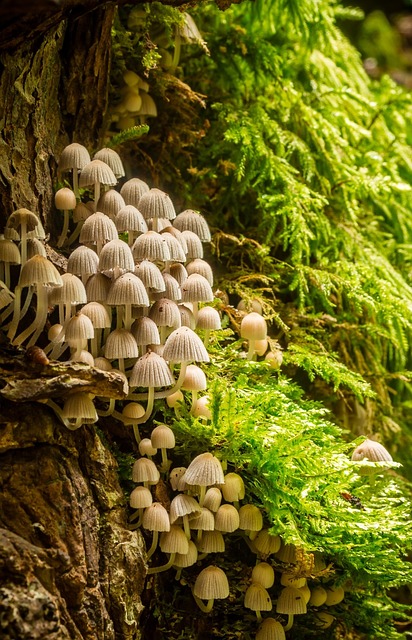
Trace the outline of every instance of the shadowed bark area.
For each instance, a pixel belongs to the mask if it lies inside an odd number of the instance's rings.
[[[145,576],[144,547],[140,532],[127,531],[125,497],[119,485],[117,463],[93,428],[84,427],[73,433],[61,426],[50,411],[36,405],[20,406],[2,400],[0,430],[0,613],[3,639],[32,638],[107,640],[118,638],[131,639],[139,638],[138,621],[142,607],[139,594],[142,590]]]

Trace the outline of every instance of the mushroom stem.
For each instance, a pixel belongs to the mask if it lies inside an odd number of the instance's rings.
[[[22,221],[21,224],[20,233],[21,247],[20,245],[21,257],[21,264],[22,266],[26,263],[27,259],[27,226],[26,222]]]
[[[65,427],[70,428],[69,425],[68,421],[66,419],[63,415],[62,409],[54,401],[49,398],[48,398],[46,402],[46,405],[50,407],[54,412],[63,424]]]
[[[104,411],[100,410],[97,410],[97,412],[99,416],[104,417],[110,416],[113,412],[115,407],[115,400],[114,398],[110,398],[109,401],[109,405],[108,409]]]
[[[284,625],[284,631],[286,631],[290,630],[293,625],[294,618],[294,614],[290,613],[288,615],[288,621],[286,625],[285,627]]]
[[[261,623],[262,621],[262,616],[260,611],[256,611],[255,614],[256,612],[256,617],[258,622]]]
[[[169,560],[166,564],[156,567],[152,567],[148,569],[147,573],[148,575],[162,572],[167,570],[171,568],[172,567],[175,560],[176,553],[171,553],[169,559]]]
[[[37,302],[35,319],[33,321],[23,332],[14,339],[12,343],[17,346],[21,345],[31,334],[34,334],[27,346],[31,346],[37,339],[43,329],[47,319],[48,308],[47,303],[47,291],[45,285],[38,284],[36,289],[37,297]]]
[[[203,507],[204,499],[205,499],[206,489],[208,487],[204,486],[200,486],[199,505],[201,507]]]
[[[197,401],[198,396],[198,392],[194,390],[192,392],[192,402],[190,412],[193,416],[195,413],[195,409]]]
[[[247,355],[247,359],[252,361],[255,357],[255,340],[251,339],[249,341],[249,346]]]
[[[77,200],[78,198],[79,200],[79,196],[78,177],[78,170],[77,168],[73,168],[73,174],[72,172],[73,182],[73,190]]]
[[[194,596],[194,598],[199,608],[205,613],[209,613],[212,609],[214,601],[214,599],[209,599],[207,603],[207,605],[205,605],[201,599],[196,596]]]
[[[172,63],[170,68],[169,73],[174,74],[179,63],[180,58],[181,44],[181,38],[180,33],[179,33],[176,28],[174,47],[174,53]]]
[[[187,539],[190,540],[191,538],[191,532],[189,524],[188,516],[186,515],[185,514],[182,518],[184,531]]]
[[[204,333],[204,338],[203,342],[206,349],[207,349],[209,343],[209,339],[211,330],[210,329],[206,329]]]
[[[21,291],[22,291],[21,287],[17,286],[15,290],[13,317],[8,330],[7,336],[11,342],[14,337],[19,324],[21,309],[20,310],[21,303]]]
[[[62,247],[64,243],[67,238],[67,235],[69,227],[69,210],[65,210],[63,211],[64,217],[63,226],[62,231],[58,239],[57,244],[58,247]]]
[[[174,386],[167,390],[156,392],[154,394],[154,399],[161,399],[165,398],[179,390],[180,390],[182,384],[185,377],[188,362],[182,362],[180,371],[179,376]],[[128,399],[140,401],[141,400],[145,400],[148,398],[148,394],[144,393],[139,394],[129,394]]]
[[[83,225],[83,220],[77,222],[76,226],[72,233],[67,240],[67,246],[69,246],[76,240],[80,233],[81,229]]]
[[[157,548],[158,540],[159,534],[158,536],[158,531],[153,531],[153,537],[151,546],[147,553],[147,559],[151,559],[149,558],[152,556],[156,549]]]
[[[97,207],[97,205],[98,201],[100,197],[100,182],[95,182],[94,185],[94,201]]]
[[[167,458],[167,451],[165,448],[161,448],[161,458],[162,456],[161,470],[164,474],[165,473],[167,472],[171,465],[172,461]]]

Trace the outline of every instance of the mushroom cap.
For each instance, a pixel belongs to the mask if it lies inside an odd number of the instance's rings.
[[[180,286],[181,286],[183,282],[187,279],[188,275],[189,275],[184,265],[178,262],[171,264],[169,270],[170,275],[173,276]]]
[[[74,210],[77,202],[76,197],[74,193],[70,188],[65,187],[58,190],[55,194],[54,199],[55,205],[57,209],[62,211],[67,210]]]
[[[90,319],[95,329],[111,328],[111,318],[107,309],[104,305],[98,302],[92,302],[94,301],[88,303],[81,309],[80,313],[88,316]]]
[[[385,448],[385,447],[378,442],[372,440],[368,438],[362,443],[353,451],[352,458],[353,461],[358,461],[367,460],[370,462],[392,462],[393,458]]]
[[[297,549],[294,544],[284,543],[282,543],[279,549],[276,553],[276,557],[283,562],[289,564],[295,564],[297,561]]]
[[[148,455],[146,456],[151,456],[156,454],[157,453],[157,449],[153,447],[150,439],[148,438],[143,438],[139,443],[138,447],[140,455],[143,456]]]
[[[254,611],[268,611],[272,610],[272,602],[271,597],[267,590],[259,583],[252,583],[248,588],[245,593],[244,602],[244,606]]]
[[[94,337],[94,327],[89,317],[79,312],[68,321],[65,328],[65,340],[70,346],[74,345],[74,346],[83,341]]]
[[[325,604],[328,606],[332,606],[340,603],[344,598],[345,592],[342,586],[338,585],[332,585],[326,589],[326,597]]]
[[[133,424],[140,418],[145,414],[145,410],[142,404],[134,402],[130,402],[124,406],[122,411],[123,421],[125,425]]]
[[[196,546],[194,542],[190,540],[188,543],[188,552],[185,554],[181,554],[177,553],[175,557],[174,564],[173,566],[177,568],[185,568],[191,566],[197,562],[198,555],[198,551]]]
[[[240,518],[239,527],[240,529],[250,531],[260,531],[263,526],[263,518],[262,514],[260,510],[257,506],[251,504],[247,504],[242,506],[239,510],[239,520]]]
[[[90,208],[83,203],[82,202],[78,202],[75,207],[73,211],[73,220],[75,223],[86,220],[93,212]]]
[[[165,291],[165,285],[164,281],[163,276],[159,268],[153,263],[146,259],[145,259],[140,262],[136,264],[134,272],[142,281],[147,289],[161,292]]]
[[[200,238],[192,231],[187,230],[182,232],[185,241],[187,246],[187,250],[186,255],[188,262],[196,259],[203,259],[203,247]]]
[[[138,112],[138,115],[144,115],[147,117],[157,117],[157,110],[156,105],[154,101],[150,95],[144,90],[140,90],[139,94],[141,98],[141,106]]]
[[[208,531],[213,531],[215,528],[215,519],[213,514],[207,507],[202,507],[200,515],[196,516],[195,518],[191,519],[189,524],[191,529],[197,530]]]
[[[143,194],[149,192],[149,186],[142,180],[138,178],[132,178],[125,182],[120,189],[120,193],[124,199],[125,203],[128,205],[133,205],[134,207],[138,207],[139,201]]]
[[[176,496],[172,499],[170,506],[170,521],[172,524],[180,517],[186,516],[196,517],[201,514],[201,509],[198,503],[194,497],[181,493]]]
[[[170,531],[161,533],[159,542],[159,546],[162,552],[171,554],[174,553],[178,553],[184,555],[189,552],[189,542],[183,530],[180,526],[172,524],[170,527]]]
[[[150,305],[146,290],[142,281],[133,273],[127,272],[122,275],[115,280],[110,287],[107,298],[107,304],[113,306],[129,304],[130,305],[142,307],[148,307]]]
[[[177,215],[172,225],[182,232],[188,230],[196,234],[202,242],[211,242],[211,234],[207,223],[204,217],[199,212],[189,209],[187,209]]]
[[[27,238],[27,258],[29,259],[35,255],[42,255],[43,257],[47,257],[47,255],[45,247],[41,240],[37,238]]]
[[[317,607],[321,606],[326,603],[327,594],[326,590],[320,585],[318,585],[312,588],[310,598],[308,604]]]
[[[52,304],[57,304],[62,303],[74,305],[83,304],[87,303],[87,296],[85,288],[82,281],[74,274],[68,272],[61,275],[62,282],[62,286],[53,289],[48,300]]]
[[[129,204],[122,207],[117,213],[115,219],[115,224],[118,231],[121,232],[132,231],[140,233],[146,233],[148,230],[147,224],[139,210],[134,206]]]
[[[196,320],[192,310],[187,307],[186,304],[179,304],[178,306],[180,314],[181,322],[181,326],[186,326],[195,331],[196,325]],[[186,303],[189,304],[191,303]]]
[[[78,276],[88,276],[97,273],[99,260],[97,254],[90,248],[83,246],[79,246],[69,255],[67,266],[67,271]]]
[[[171,233],[166,232],[163,230],[161,234],[165,240],[168,246],[170,255],[170,260],[180,263],[186,262],[186,254],[181,244],[178,239],[174,237]]]
[[[250,340],[262,340],[266,338],[267,334],[267,326],[266,322],[263,317],[259,314],[255,312],[251,312],[244,317],[241,322],[240,329],[240,333],[241,337]]]
[[[62,412],[63,417],[70,423],[76,423],[77,419],[81,418],[83,424],[92,424],[98,421],[98,416],[93,402],[89,396],[85,393],[79,392],[70,395],[66,400],[63,407]]]
[[[108,294],[111,284],[111,279],[102,273],[96,273],[91,275],[88,279],[86,283],[86,291],[88,300],[94,302],[98,302],[104,304],[107,302],[107,298]]]
[[[196,391],[201,391],[207,389],[207,380],[205,375],[201,368],[196,365],[191,364],[187,366],[184,380],[181,387],[183,390]]]
[[[21,264],[21,258],[19,249],[17,245],[11,240],[2,237],[0,240],[0,262],[12,264]]]
[[[275,579],[275,573],[273,567],[269,564],[265,562],[260,562],[252,568],[252,582],[261,584],[265,589],[271,588],[273,586]]]
[[[224,476],[222,466],[219,460],[209,452],[207,452],[199,455],[194,458],[188,467],[184,475],[184,481],[188,484],[202,486],[211,486],[216,484],[220,485],[224,484]]]
[[[207,531],[203,532],[202,538],[197,544],[198,551],[202,553],[223,553],[225,550],[225,544],[223,536],[221,532],[216,530],[211,531]]]
[[[156,323],[152,319],[147,316],[143,316],[135,320],[131,328],[131,332],[135,338],[138,345],[143,345],[145,346],[153,344],[160,345],[160,338],[158,329]]]
[[[236,502],[243,499],[245,495],[245,488],[244,483],[242,478],[238,473],[230,472],[224,476],[225,482],[221,489],[224,499],[228,502]]]
[[[282,586],[292,586],[299,589],[305,586],[306,582],[306,577],[297,577],[296,575],[286,572],[282,572],[280,582]]]
[[[139,358],[134,365],[130,376],[129,383],[131,387],[145,387],[149,388],[160,387],[166,387],[174,385],[174,379],[166,361],[160,356],[153,352],[148,352]]]
[[[214,294],[208,281],[202,276],[198,274],[193,274],[188,276],[187,280],[181,285],[182,299],[183,302],[211,302],[214,298]]]
[[[169,516],[166,510],[163,505],[157,502],[153,502],[149,507],[147,507],[143,515],[142,522],[142,526],[146,529],[159,532],[170,531],[170,525]]]
[[[265,618],[260,626],[256,635],[256,640],[286,640],[285,632],[283,627],[280,622],[272,618]]]
[[[187,327],[180,327],[172,332],[168,337],[165,343],[164,356],[165,360],[175,362],[209,362],[210,358],[201,340],[194,331]],[[180,313],[179,320],[180,322]]]
[[[104,356],[110,360],[120,358],[138,358],[138,347],[134,337],[130,332],[125,329],[116,329],[109,334],[104,347]]]
[[[203,506],[213,512],[216,512],[220,506],[222,498],[222,494],[221,490],[217,487],[210,487],[206,492],[203,504]]]
[[[103,162],[108,165],[114,174],[116,178],[124,177],[125,173],[124,168],[120,157],[118,153],[112,149],[108,148],[103,148],[94,155],[94,160],[99,160]]]
[[[89,216],[84,222],[80,234],[79,241],[83,244],[95,244],[99,241],[105,243],[111,240],[118,240],[118,233],[115,224],[107,215],[102,212],[97,211]]]
[[[218,311],[212,307],[206,306],[199,310],[197,319],[197,323],[196,328],[204,330],[221,330],[221,319]]]
[[[154,448],[159,449],[169,449],[175,447],[175,437],[173,432],[171,428],[164,424],[160,424],[152,430],[151,437],[151,441]]]
[[[26,225],[26,231],[33,231],[37,226],[40,222],[38,216],[34,213],[25,208],[20,208],[12,213],[9,217],[7,221],[6,227],[11,228],[17,230],[21,227],[22,223]]]
[[[61,287],[63,283],[62,279],[53,263],[45,257],[41,255],[36,255],[31,258],[22,266],[19,279],[19,286],[26,287],[33,285],[42,285],[50,287]]]
[[[98,159],[94,159],[82,168],[79,178],[79,187],[86,187],[99,183],[104,185],[113,186],[117,184],[117,179],[111,168],[104,162]]]
[[[223,599],[229,597],[229,586],[227,577],[223,570],[213,565],[210,565],[201,571],[196,580],[193,588],[193,592],[196,597],[206,600],[215,599]]]
[[[152,496],[150,490],[146,487],[142,486],[138,486],[131,492],[130,497],[130,507],[134,509],[143,509],[149,507],[153,502]]]
[[[113,370],[113,367],[110,361],[106,358],[102,356],[95,358],[95,361],[94,366],[99,369],[105,371],[109,371]]]
[[[224,504],[220,506],[215,515],[215,528],[222,532],[226,532],[230,533],[235,531],[239,526],[239,514],[237,510],[233,505],[228,504]]]
[[[150,484],[156,484],[160,478],[160,474],[154,462],[146,458],[142,457],[135,461],[132,470],[132,476],[133,482],[147,482]]]
[[[126,206],[124,200],[118,191],[114,189],[110,189],[101,195],[97,203],[97,210],[106,214],[114,221],[119,211]]]
[[[193,260],[186,265],[187,272],[188,276],[196,273],[205,277],[211,286],[213,286],[213,272],[211,267],[208,262],[202,259],[198,258]]]
[[[158,327],[180,327],[180,313],[177,304],[173,301],[166,298],[162,298],[156,301],[151,307],[149,314],[149,318],[153,320]]]
[[[78,143],[72,143],[65,147],[62,152],[58,163],[59,169],[62,172],[73,169],[83,169],[90,161],[90,156],[88,150],[82,145]]]
[[[263,556],[268,556],[277,552],[278,552],[281,546],[281,540],[279,536],[270,534],[269,530],[265,528],[260,530],[253,542],[258,552]]]
[[[186,467],[175,467],[170,471],[169,476],[169,481],[173,491],[177,491],[179,482],[180,479],[184,474],[186,470]]]
[[[152,298],[156,300],[164,298],[175,301],[179,301],[181,298],[181,290],[179,284],[175,278],[168,273],[164,273],[162,274],[165,286],[164,291],[158,292],[153,293]]]
[[[162,234],[166,234],[164,233],[170,234],[178,241],[182,248],[185,254],[187,253],[187,245],[183,235],[182,234],[179,230],[169,224],[167,226],[162,228],[160,232]]]
[[[277,601],[276,608],[276,613],[297,615],[306,613],[307,611],[306,603],[302,593],[297,589],[293,587],[285,587],[280,593]]]
[[[152,230],[150,230],[140,235],[135,241],[132,248],[132,251],[135,262],[139,262],[147,259],[151,261],[170,261],[170,251],[166,239],[160,234]]]

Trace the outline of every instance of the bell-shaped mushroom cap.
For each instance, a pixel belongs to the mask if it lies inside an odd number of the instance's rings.
[[[150,484],[156,484],[160,478],[160,474],[154,462],[146,458],[142,457],[135,461],[132,470],[132,476],[133,482],[147,482]]]
[[[131,333],[125,329],[116,329],[109,334],[104,347],[104,356],[109,359],[126,358],[138,358],[138,347],[135,339]]]
[[[250,531],[260,531],[263,526],[263,517],[261,512],[259,508],[251,504],[247,504],[242,506],[239,510],[239,517],[240,519],[239,528],[243,530]]]
[[[185,377],[182,384],[182,389],[192,391],[201,391],[207,389],[207,382],[206,377],[203,371],[196,365],[192,365],[187,366]]]
[[[51,287],[61,287],[63,284],[62,278],[55,267],[52,262],[43,256],[39,255],[35,255],[26,262],[22,267],[19,279],[19,286],[26,287],[33,285],[40,284]]]
[[[68,321],[65,328],[65,340],[69,345],[73,345],[75,346],[82,341],[90,339],[94,337],[94,327],[89,317],[79,312]]]
[[[229,586],[227,577],[223,570],[215,566],[211,565],[201,571],[196,580],[193,589],[193,594],[200,599],[205,600],[223,599],[229,597]]]
[[[87,297],[89,301],[99,302],[103,304],[107,303],[107,298],[108,294],[111,284],[111,279],[102,273],[95,273],[89,277],[86,283],[86,289]]]
[[[201,242],[198,236],[193,232],[188,230],[182,232],[185,241],[187,246],[187,250],[186,255],[188,262],[196,259],[203,259],[203,247]]]
[[[115,223],[116,227],[119,232],[126,232],[146,233],[148,230],[147,224],[139,210],[134,205],[125,205],[116,213]]]
[[[102,303],[92,301],[88,303],[81,309],[80,313],[88,316],[92,323],[95,329],[111,328],[111,318],[106,307]]]
[[[178,283],[180,287],[189,275],[185,267],[180,263],[178,262],[171,265],[170,266],[169,272],[172,277],[174,277]]]
[[[190,303],[184,304],[178,304],[180,314],[181,322],[181,326],[186,326],[193,330],[196,328],[196,320],[192,310],[188,308],[189,307],[185,305]]]
[[[230,533],[238,529],[239,525],[239,514],[237,510],[233,505],[227,504],[222,504],[219,508],[215,515],[215,528],[222,532],[226,532]]]
[[[261,584],[265,589],[269,589],[273,586],[275,579],[275,573],[273,567],[269,564],[265,562],[260,562],[252,568],[252,582]]]
[[[141,98],[141,105],[137,115],[151,117],[157,117],[157,110],[156,105],[152,97],[144,90],[140,90],[139,94]]]
[[[326,589],[326,597],[325,604],[328,606],[332,606],[340,603],[344,598],[345,593],[343,587],[339,585],[333,585]]]
[[[75,424],[80,418],[82,424],[92,424],[98,421],[98,416],[93,402],[89,396],[85,393],[79,392],[69,396],[65,402],[62,411],[63,417],[70,423]]]
[[[63,172],[67,170],[76,169],[83,169],[90,161],[90,156],[88,150],[82,145],[78,143],[72,143],[65,147],[62,152],[58,163],[59,171]]]
[[[210,358],[202,342],[195,332],[188,327],[180,327],[172,332],[166,340],[163,356],[168,362],[209,362]]]
[[[180,263],[186,262],[186,255],[180,242],[171,234],[163,231],[161,234],[165,240],[168,246],[170,254],[170,260]]]
[[[317,607],[321,606],[326,603],[327,594],[326,590],[320,585],[319,585],[312,588],[310,598],[308,604]]]
[[[221,489],[224,499],[228,502],[236,502],[243,499],[245,495],[245,490],[244,483],[242,478],[238,473],[230,472],[224,476],[225,483],[222,485]]]
[[[182,302],[208,302],[213,301],[214,295],[210,285],[204,277],[198,274],[191,274],[181,286],[182,298]]]
[[[98,211],[90,216],[84,221],[80,234],[79,241],[83,244],[97,244],[97,242],[101,242],[104,244],[109,241],[118,239],[118,233],[115,224],[108,216],[101,212]]]
[[[48,300],[52,304],[61,304],[61,303],[74,305],[85,304],[87,301],[86,291],[83,283],[77,276],[71,273],[64,273],[61,277],[63,283],[61,287],[53,289]]]
[[[99,160],[103,162],[109,166],[117,178],[123,177],[125,174],[124,168],[120,157],[117,152],[112,149],[108,148],[103,148],[97,152],[94,156],[94,160]]]
[[[198,311],[197,323],[196,328],[204,330],[217,330],[221,329],[221,321],[220,316],[218,311],[212,307],[208,306],[205,306]]]
[[[244,317],[241,322],[240,331],[241,337],[250,340],[262,340],[266,338],[267,334],[267,325],[265,319],[259,314],[255,312],[251,312]]]
[[[168,194],[156,188],[152,188],[147,192],[142,195],[139,201],[139,209],[146,221],[147,220],[161,218],[171,220],[177,216],[172,202]]]
[[[189,524],[191,529],[205,531],[213,531],[215,528],[215,521],[213,513],[207,507],[202,507],[200,515],[196,516],[195,518],[191,519]]]
[[[172,429],[166,425],[161,424],[154,428],[151,434],[151,441],[154,448],[159,449],[169,449],[175,447],[175,437]]]
[[[203,506],[213,512],[217,511],[221,504],[222,498],[222,493],[220,489],[216,487],[210,487],[206,492],[203,504]]]
[[[283,627],[280,622],[272,618],[265,618],[261,624],[256,635],[256,640],[286,640],[285,632]]]
[[[293,587],[286,587],[280,592],[276,606],[276,612],[283,614],[291,614],[295,615],[299,614],[303,614],[307,612],[306,603],[302,593],[297,589]]]
[[[165,285],[164,281],[163,276],[159,268],[153,263],[148,260],[142,260],[141,262],[137,263],[135,269],[134,273],[141,279],[147,289],[155,291],[161,292],[165,291]]]
[[[283,562],[289,564],[293,564],[297,562],[297,549],[295,545],[287,543],[282,543],[279,549],[276,553],[276,557]]]
[[[42,255],[43,257],[47,257],[46,249],[43,243],[37,238],[27,238],[27,259],[29,259],[35,255]]]
[[[86,187],[98,183],[109,186],[113,186],[117,184],[117,179],[111,168],[104,162],[96,158],[84,166],[81,171],[79,178],[79,187]]]
[[[156,454],[157,453],[157,449],[153,447],[150,439],[148,438],[143,438],[139,443],[138,447],[140,455],[143,456],[148,455],[146,456],[151,456]]]
[[[73,211],[73,220],[75,223],[83,221],[87,219],[93,212],[90,208],[80,201],[79,203],[77,203]]]
[[[142,180],[138,178],[132,178],[123,184],[120,190],[120,192],[125,201],[127,205],[132,205],[137,208],[142,195],[149,191],[149,186]]]
[[[136,421],[140,419],[145,413],[145,408],[141,404],[134,402],[130,402],[124,406],[122,412],[122,419],[125,425],[132,425],[136,423]]]
[[[103,272],[113,270],[117,268],[132,272],[134,271],[135,266],[131,250],[127,243],[119,239],[115,239],[108,242],[102,249],[99,256],[99,271]]]
[[[67,271],[81,277],[87,277],[93,274],[97,273],[99,260],[97,254],[90,248],[83,246],[79,246],[69,255],[67,266]]]
[[[196,234],[202,242],[211,242],[211,234],[207,223],[204,217],[200,213],[190,209],[188,209],[177,215],[172,225],[182,232],[188,230]]]
[[[0,281],[0,309],[4,309],[7,306],[13,301],[14,297],[14,295],[2,281]]]
[[[166,298],[162,298],[153,304],[149,312],[149,317],[155,322],[158,327],[180,327],[180,313],[177,304],[173,301]]]
[[[269,530],[265,528],[265,529],[260,530],[257,536],[253,541],[256,548],[260,555],[264,556],[268,556],[277,552],[278,552],[281,546],[281,540],[279,536],[275,536],[269,533]]]
[[[177,553],[175,557],[174,564],[173,566],[177,568],[185,568],[191,566],[197,562],[198,555],[198,551],[196,546],[194,542],[190,540],[188,543],[188,552],[185,554],[181,554]]]
[[[65,187],[58,190],[55,194],[54,199],[56,208],[61,211],[68,210],[73,210],[76,206],[76,197],[74,193],[70,188]]]
[[[170,531],[170,525],[169,516],[165,508],[159,502],[153,502],[145,511],[143,515],[142,524],[143,528],[147,529],[151,531],[157,531],[159,532]]]
[[[139,262],[144,260],[157,261],[170,261],[170,253],[168,245],[165,238],[160,234],[152,230],[140,235],[135,241],[132,248],[132,251],[135,262]]]
[[[183,235],[182,234],[179,230],[169,224],[168,225],[168,226],[162,228],[160,232],[162,234],[170,234],[178,241],[182,248],[185,254],[186,254],[187,250],[187,245]]]
[[[266,589],[259,583],[252,583],[248,588],[245,593],[244,606],[249,609],[256,612],[261,611],[268,611],[272,610],[272,601],[270,596]]]
[[[180,517],[187,516],[196,517],[201,514],[201,509],[198,502],[191,496],[187,495],[183,493],[179,493],[171,502],[170,507],[170,521],[172,524]]]
[[[198,258],[193,260],[186,265],[187,275],[197,274],[202,275],[209,282],[210,286],[213,286],[213,272],[211,266],[204,260]]]
[[[0,237],[0,262],[11,264],[21,264],[21,259],[20,252],[18,246],[11,240]]]
[[[182,528],[177,525],[172,524],[169,532],[163,532],[160,537],[159,544],[161,550],[165,553],[178,553],[183,555],[189,553],[189,542]]]
[[[95,364],[94,366],[99,369],[105,371],[109,371],[113,370],[113,367],[110,361],[106,358],[102,356],[100,357],[95,358]]]
[[[103,212],[114,221],[119,211],[126,206],[124,200],[120,194],[120,193],[113,189],[110,189],[101,195],[97,203],[97,211]]]
[[[281,573],[281,579],[280,581],[282,586],[290,586],[294,587],[298,589],[302,588],[306,583],[306,577],[299,577],[285,571]]]
[[[174,491],[178,490],[178,486],[180,479],[184,474],[187,468],[183,467],[175,467],[170,471],[169,476],[169,481],[171,486],[173,490]]]
[[[195,457],[188,467],[184,475],[184,480],[188,485],[211,486],[216,484],[220,485],[224,484],[224,476],[222,466],[219,460],[209,452],[206,452]]]
[[[134,306],[145,307],[149,307],[149,301],[145,287],[141,280],[132,273],[128,273],[123,274],[114,281],[111,286],[107,298],[107,304],[116,306],[117,305],[129,304]]]
[[[7,221],[7,227],[17,230],[24,224],[26,225],[26,231],[33,231],[39,223],[39,219],[37,215],[25,208],[21,208],[13,212],[9,217]]]
[[[197,542],[197,547],[199,552],[204,553],[224,553],[225,549],[225,542],[223,536],[221,532],[216,530],[211,531],[205,531],[202,536],[201,540]]]
[[[132,325],[131,332],[135,338],[138,345],[144,345],[142,346],[153,345],[160,345],[160,338],[158,329],[156,324],[151,318],[144,316],[136,319]]]
[[[370,462],[392,462],[393,458],[385,448],[385,447],[378,442],[371,440],[367,438],[367,439],[362,443],[353,451],[352,458],[353,461],[358,461],[367,460]]]
[[[153,352],[148,352],[137,360],[130,375],[129,383],[131,387],[166,387],[174,385],[174,379],[170,370],[165,360],[160,356]]]
[[[177,301],[181,299],[181,292],[179,284],[175,279],[175,278],[168,273],[162,273],[165,285],[164,291],[158,292],[153,293],[152,298],[155,300],[166,298],[170,300]]]
[[[150,490],[146,487],[142,486],[138,486],[131,492],[130,497],[130,507],[134,509],[143,509],[149,507],[153,502],[152,496]]]

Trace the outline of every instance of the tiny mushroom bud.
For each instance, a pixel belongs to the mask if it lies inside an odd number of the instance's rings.
[[[242,320],[240,330],[241,337],[247,339],[249,343],[249,348],[247,357],[250,361],[254,359],[255,349],[255,344],[257,340],[262,340],[266,339],[267,333],[267,326],[266,322],[262,316],[255,312],[253,312],[246,315]]]
[[[154,428],[151,434],[151,441],[154,448],[161,450],[162,460],[161,470],[164,472],[170,468],[172,461],[167,459],[167,449],[175,448],[175,437],[173,431],[166,425],[162,424]]]

